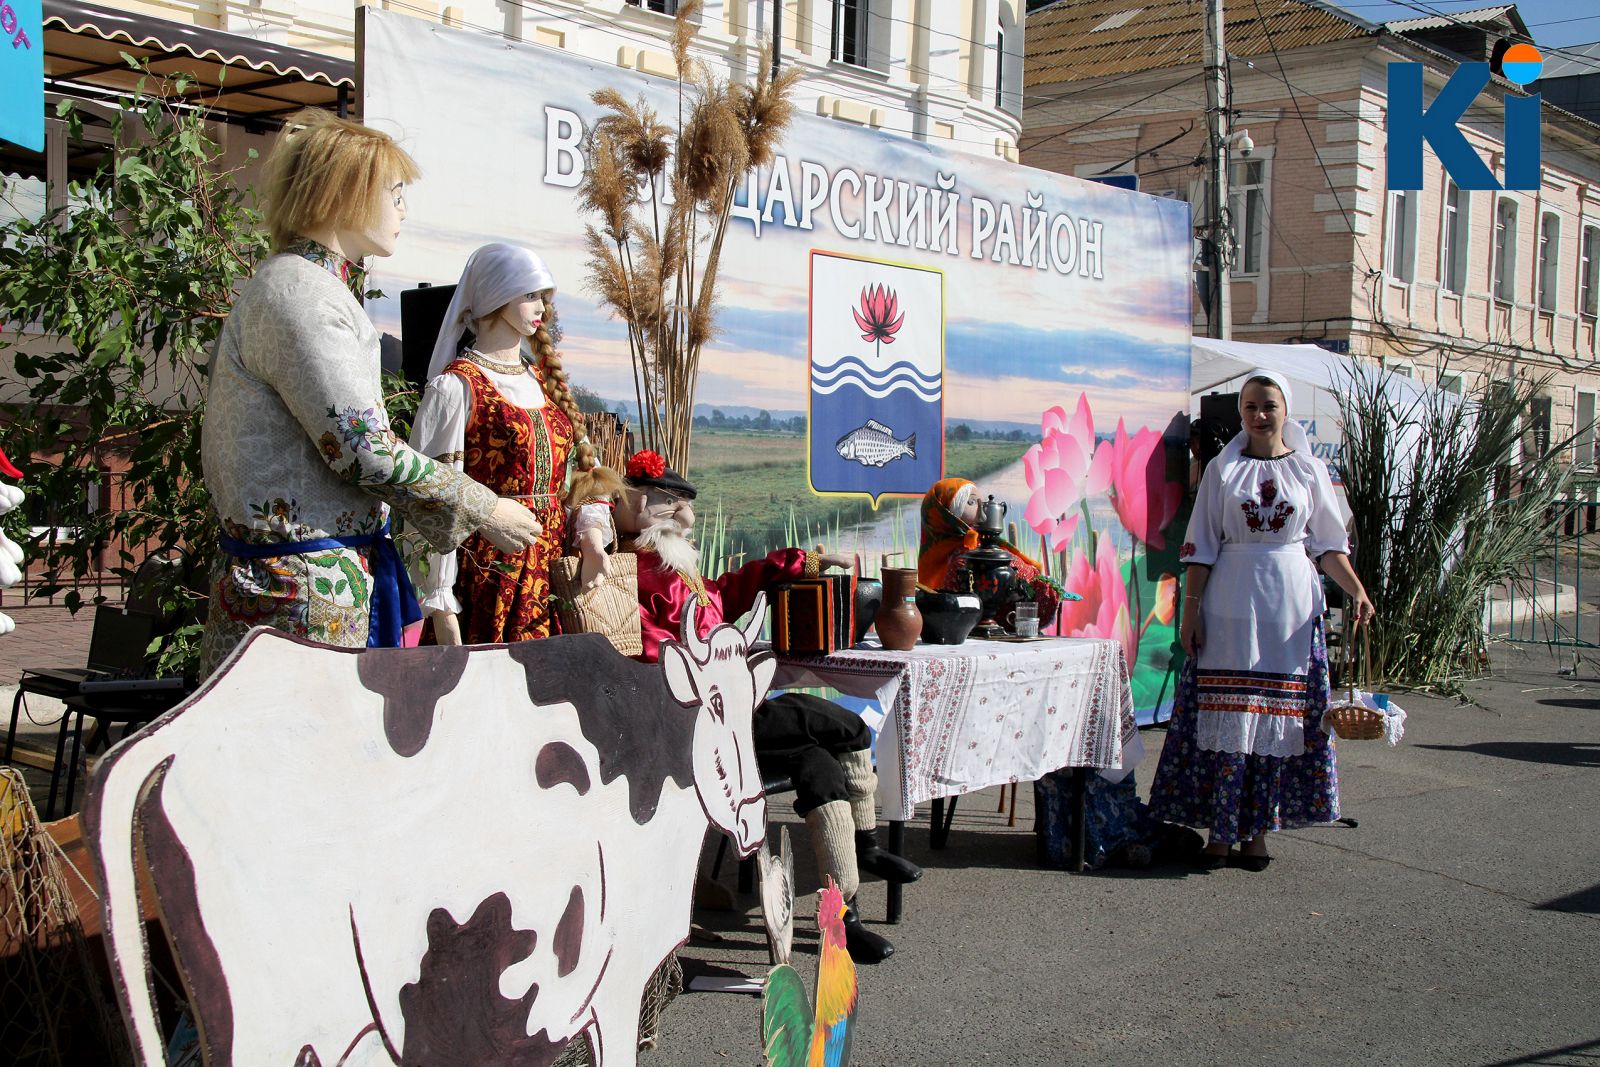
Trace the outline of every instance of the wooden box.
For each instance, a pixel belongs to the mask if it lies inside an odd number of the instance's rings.
[[[772,630],[774,650],[781,653],[800,655],[826,655],[852,644],[855,577],[851,575],[825,575],[784,583],[774,590],[772,601]]]

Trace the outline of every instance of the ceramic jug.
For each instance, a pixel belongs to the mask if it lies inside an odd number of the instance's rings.
[[[875,620],[875,627],[883,647],[889,650],[909,650],[915,645],[922,628],[922,617],[916,603],[918,571],[913,568],[887,568],[882,571],[883,599]]]

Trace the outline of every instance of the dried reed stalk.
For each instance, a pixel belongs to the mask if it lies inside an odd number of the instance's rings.
[[[666,125],[642,98],[631,102],[614,89],[598,90],[591,98],[607,111],[590,136],[590,162],[580,192],[580,205],[599,219],[586,227],[590,289],[625,323],[640,421],[638,446],[659,451],[676,470],[688,474],[696,387],[702,348],[714,336],[717,287],[721,251],[737,189],[751,168],[769,166],[794,111],[790,93],[801,72],[795,67],[773,76],[765,49],[750,85],[736,85],[698,69],[688,54],[702,0],[687,0],[678,9],[672,46],[677,69],[677,128]]]

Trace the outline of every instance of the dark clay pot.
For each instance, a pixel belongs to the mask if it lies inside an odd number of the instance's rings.
[[[863,578],[857,580],[854,601],[854,631],[852,637],[852,644],[859,644],[873,625],[883,599],[883,585],[879,580]]]
[[[883,648],[890,650],[908,650],[914,647],[922,629],[922,619],[916,603],[917,570],[908,568],[886,568],[883,572],[883,600],[875,621],[875,626]]]
[[[926,644],[959,645],[966,640],[982,614],[982,602],[975,594],[919,590],[917,594],[917,605],[923,616],[922,639]]]

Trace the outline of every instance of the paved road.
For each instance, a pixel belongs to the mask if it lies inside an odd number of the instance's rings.
[[[963,803],[949,850],[930,855],[923,823],[909,833],[926,878],[907,891],[908,919],[888,932],[901,951],[882,966],[862,969],[861,1020],[854,1061],[859,1065],[1072,1064],[1593,1064],[1600,1058],[1600,673],[1590,666],[1577,681],[1559,675],[1546,653],[1499,648],[1496,677],[1471,685],[1475,706],[1410,694],[1400,699],[1412,716],[1407,741],[1394,751],[1379,742],[1345,744],[1340,763],[1345,807],[1361,824],[1277,834],[1270,870],[1070,876],[1033,867],[1029,808],[1015,830],[996,814],[993,790]],[[666,1014],[662,1048],[642,1062],[687,1066],[759,1063],[757,1000],[725,993],[683,996]],[[730,941],[713,947],[693,942],[686,953],[759,972],[766,960],[757,914],[726,916]],[[1152,730],[1140,793],[1148,787],[1162,735]],[[868,918],[882,917],[882,886],[864,890]],[[805,952],[814,952],[814,935],[803,927]],[[808,888],[815,878],[808,863],[799,877]],[[808,955],[800,965],[809,982],[814,964]]]

